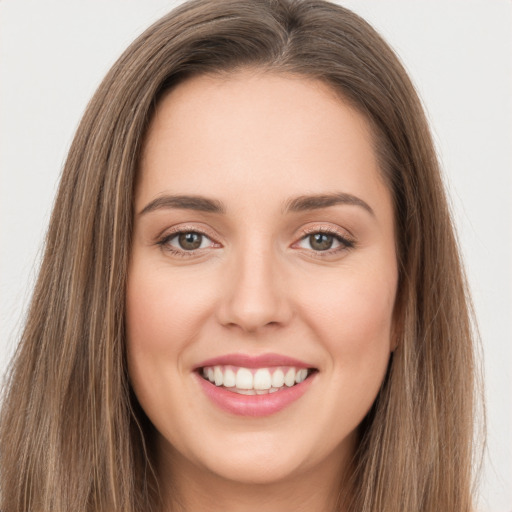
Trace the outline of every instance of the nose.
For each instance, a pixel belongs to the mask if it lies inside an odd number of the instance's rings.
[[[256,332],[266,327],[287,325],[294,314],[285,277],[277,258],[270,249],[263,251],[254,247],[252,251],[247,250],[240,254],[234,256],[225,273],[226,277],[222,287],[222,299],[217,310],[218,320],[224,326],[240,328],[244,332]]]

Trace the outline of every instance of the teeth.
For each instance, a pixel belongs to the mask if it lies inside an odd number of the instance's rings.
[[[281,389],[271,387],[269,390],[256,390],[252,389],[248,390],[240,389],[236,388],[231,388],[230,391],[240,394],[247,395],[261,395],[278,392],[283,388],[279,388]]]
[[[302,369],[297,372],[295,377],[295,381],[297,384],[302,382],[306,379],[307,375],[307,371],[306,369]]]
[[[236,378],[236,388],[241,389],[248,390],[253,389],[253,376],[250,370],[245,368],[241,368],[237,371]]]
[[[213,367],[206,367],[202,369],[203,377],[218,386],[223,386],[235,392],[248,395],[274,393],[286,387],[291,387],[304,381],[308,375],[308,370],[304,368],[298,369],[291,367],[261,368],[252,370],[247,368],[217,365]]]
[[[278,369],[273,373],[272,378],[272,387],[279,388],[283,386],[284,384],[284,374],[282,370]]]
[[[246,395],[255,395],[256,393],[256,391],[252,389],[244,389],[236,388],[235,391],[236,393]]]
[[[225,370],[223,379],[223,383],[225,387],[235,387],[236,383],[236,376],[233,370],[232,370],[228,368],[228,369]]]
[[[269,390],[272,386],[272,381],[269,369],[258,369],[254,376],[254,381],[253,385],[255,390]]]
[[[296,373],[294,368],[291,368],[286,372],[285,377],[285,382],[286,386],[290,387],[294,385],[295,383],[295,377]]]
[[[214,381],[216,386],[221,386],[223,383],[223,375],[222,370],[219,366],[215,366],[217,367],[214,367]]]

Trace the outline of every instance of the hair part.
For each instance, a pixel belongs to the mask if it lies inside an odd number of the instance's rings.
[[[146,30],[120,57],[94,95],[79,126],[66,161],[47,236],[45,252],[21,342],[13,362],[0,421],[0,502],[2,510],[157,511],[161,509],[152,445],[152,427],[130,390],[125,357],[125,284],[131,245],[134,187],[145,132],[162,95],[183,80],[199,74],[229,74],[247,67],[318,80],[325,83],[366,117],[372,128],[382,172],[394,199],[399,280],[395,311],[396,348],[378,398],[361,426],[361,442],[355,459],[350,494],[340,490],[340,510],[364,512],[471,510],[473,418],[477,388],[469,297],[434,147],[420,101],[411,82],[392,50],[364,20],[345,8],[320,0],[196,0],[183,4]]]

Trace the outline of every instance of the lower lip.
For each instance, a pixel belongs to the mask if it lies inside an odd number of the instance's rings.
[[[219,407],[224,410],[235,415],[257,417],[266,416],[279,412],[300,398],[309,388],[316,374],[311,375],[301,383],[277,392],[260,395],[245,395],[233,392],[221,387],[216,386],[196,373],[196,376],[204,392],[211,401]]]

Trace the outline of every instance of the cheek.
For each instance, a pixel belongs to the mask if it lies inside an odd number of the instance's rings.
[[[162,355],[167,352],[175,352],[192,341],[198,336],[200,327],[203,320],[208,314],[208,309],[212,303],[210,287],[194,286],[199,281],[191,276],[181,276],[168,270],[155,267],[153,271],[148,271],[147,266],[143,269],[135,263],[130,270],[127,288],[126,319],[129,350],[136,351],[152,352]]]
[[[380,279],[377,275],[357,274],[350,279],[346,276],[333,291],[316,302],[315,328],[326,351],[329,355],[329,369],[330,380],[328,385],[331,391],[332,402],[337,405],[326,411],[333,422],[346,432],[353,430],[362,420],[374,402],[385,376],[392,348],[391,337],[392,319],[396,284],[393,279]]]
[[[184,358],[188,348],[200,337],[200,332],[209,314],[207,308],[212,306],[210,287],[192,285],[198,281],[184,272],[172,272],[169,267],[138,259],[135,253],[129,270],[126,294],[126,309],[127,359],[130,382],[141,405],[159,431],[168,431],[170,425],[174,425],[171,412],[187,406],[186,399],[174,390],[181,389],[183,377],[186,373]]]
[[[194,339],[193,330],[193,310],[188,302],[195,300],[188,294],[181,294],[177,283],[170,283],[159,265],[138,265],[136,258],[129,270],[126,297],[126,310],[127,358],[129,376],[132,386],[139,401],[150,418],[159,418],[158,411],[165,407],[162,397],[170,398],[168,391],[176,386],[180,368],[180,355],[190,339]]]
[[[368,369],[376,366],[380,369],[386,364],[392,346],[391,333],[393,312],[396,289],[396,273],[391,266],[386,273],[356,270],[340,273],[339,279],[333,279],[324,283],[317,283],[315,290],[304,303],[302,309],[304,318],[308,319],[309,324],[331,356],[332,363],[339,368],[352,369],[356,372],[361,370],[361,375],[366,374]]]

